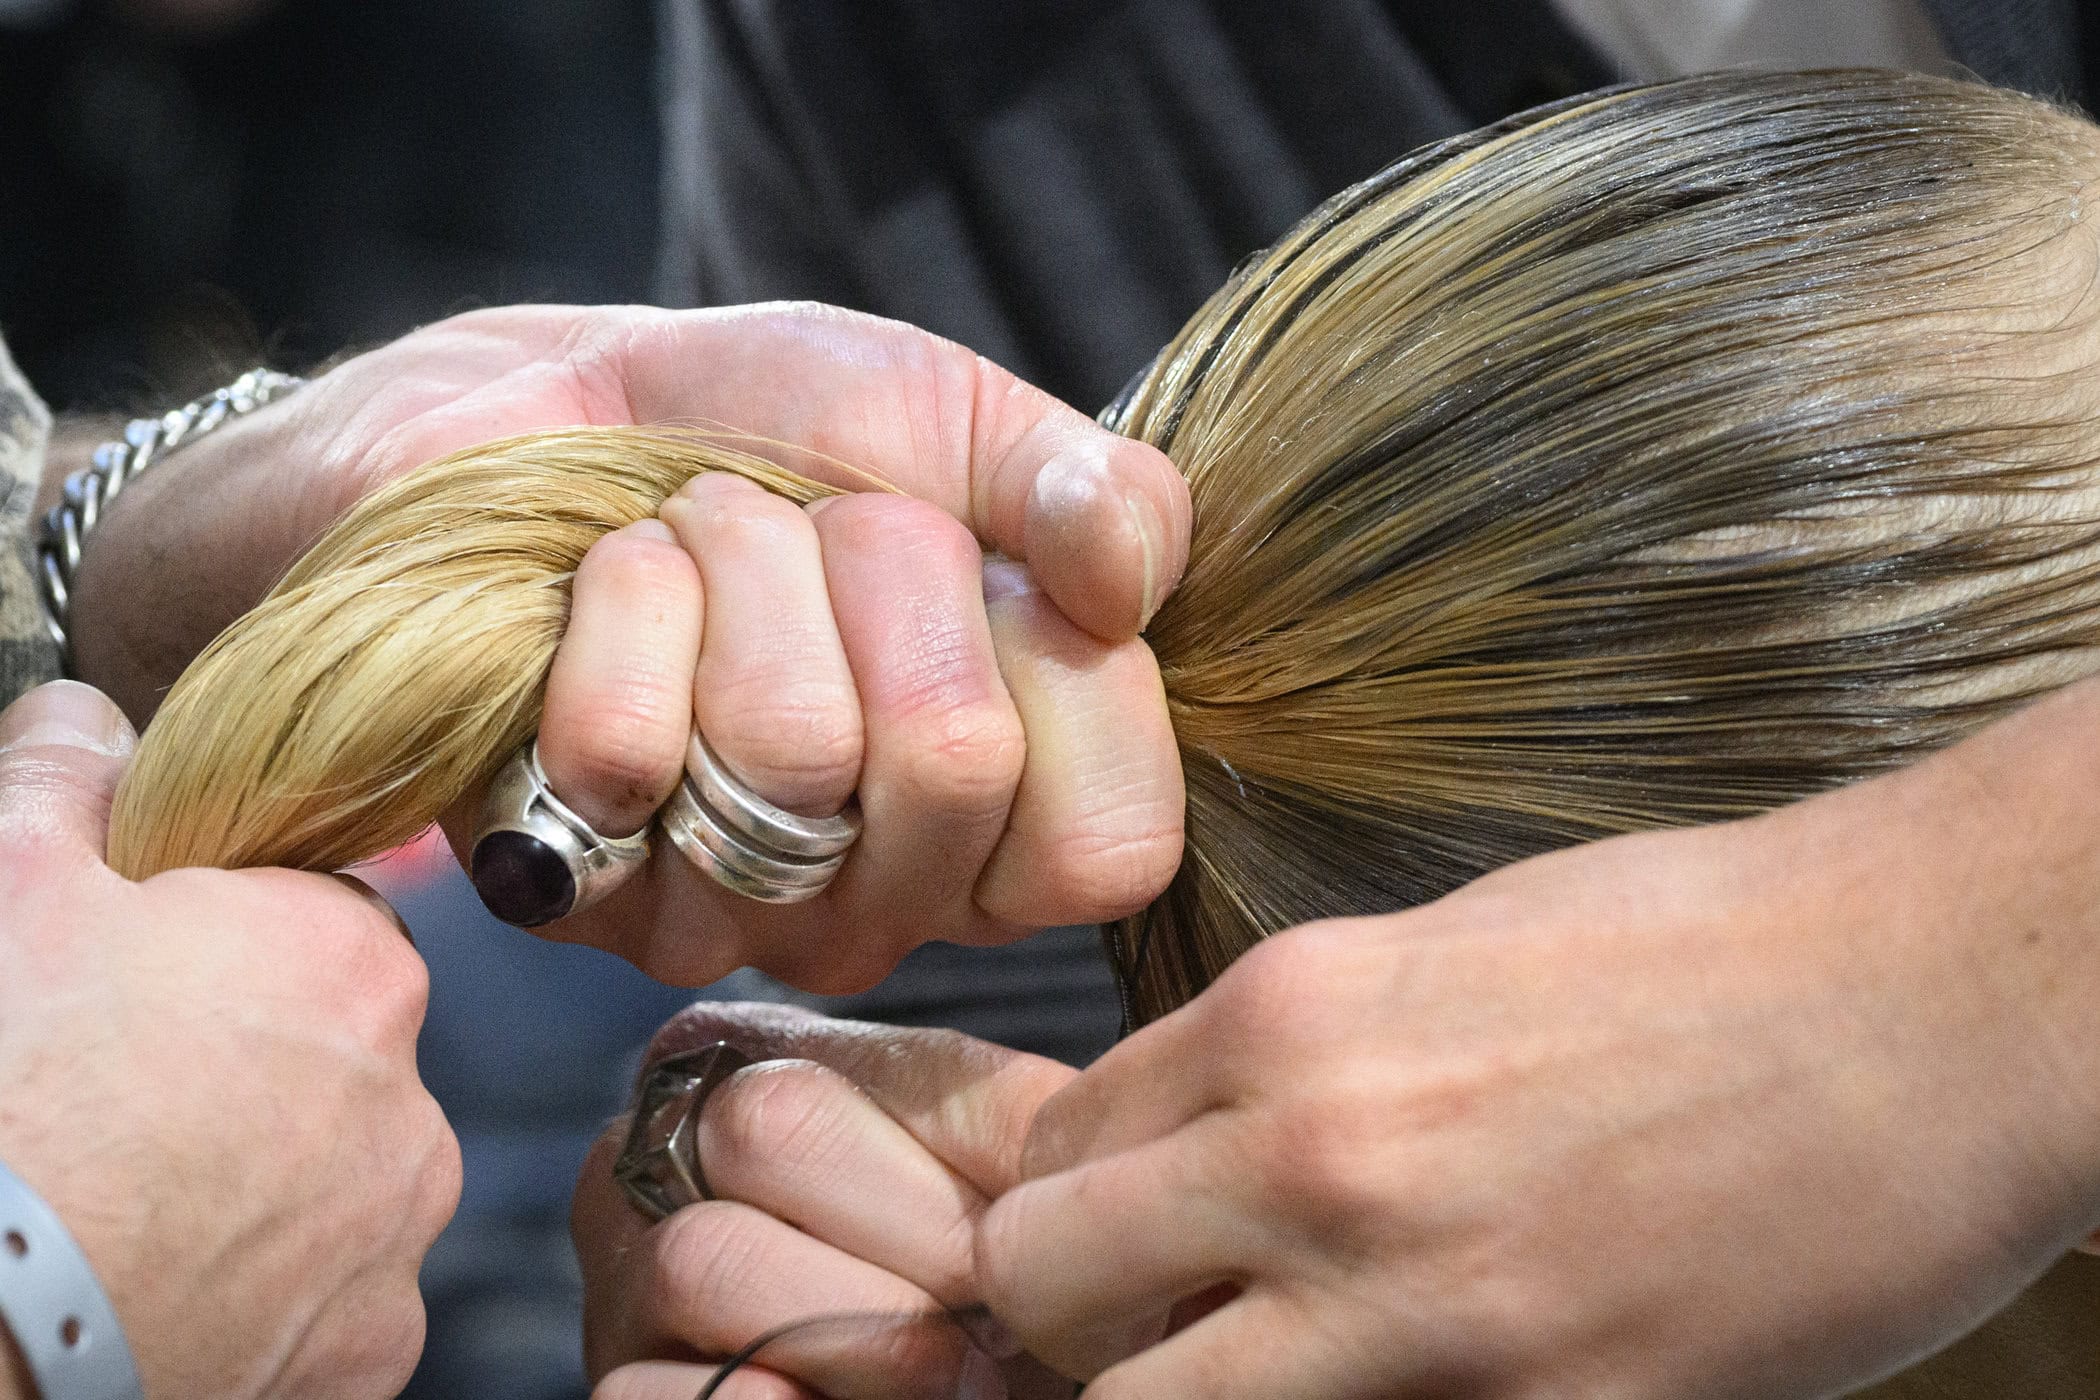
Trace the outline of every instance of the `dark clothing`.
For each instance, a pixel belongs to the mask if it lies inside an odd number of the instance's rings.
[[[956,339],[1083,408],[1103,405],[1245,256],[1275,240],[1316,202],[1421,144],[1485,124],[1524,107],[1612,82],[1617,76],[1540,0],[1057,0],[1053,3],[982,4],[961,0],[663,0],[665,224],[659,295],[674,306],[810,297],[912,321]],[[1926,0],[1953,57],[1988,79],[2076,100],[2092,91],[2095,21],[2075,0]]]

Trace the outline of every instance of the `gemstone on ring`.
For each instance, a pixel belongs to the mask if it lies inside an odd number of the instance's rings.
[[[539,761],[536,738],[504,765],[488,787],[468,862],[470,877],[485,906],[499,919],[526,928],[552,923],[597,903],[640,869],[649,857],[647,828],[626,837],[605,837],[553,794]]]
[[[470,868],[472,883],[491,914],[504,922],[521,927],[537,927],[563,918],[575,905],[576,881],[560,854],[536,836],[517,830],[497,830],[483,837],[472,850]]]

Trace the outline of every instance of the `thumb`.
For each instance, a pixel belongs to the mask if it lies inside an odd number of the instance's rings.
[[[37,840],[76,844],[98,859],[104,853],[110,804],[137,738],[123,713],[96,689],[76,682],[58,680],[26,693],[0,714],[0,847]]]

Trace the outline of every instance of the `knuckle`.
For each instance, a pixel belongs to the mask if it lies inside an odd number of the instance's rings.
[[[1329,1002],[1334,986],[1349,986],[1374,969],[1363,966],[1363,920],[1333,919],[1301,925],[1267,937],[1243,954],[1217,981],[1213,1008],[1223,1023],[1256,1027],[1282,1044],[1300,1044],[1318,1028],[1306,1019],[1304,1008]]]
[[[1300,1000],[1314,990],[1289,955],[1285,935],[1274,935],[1250,948],[1219,977],[1207,995],[1209,1008],[1221,1023],[1246,1027],[1251,1034],[1291,1027],[1302,1016],[1304,1006],[1321,1004],[1319,999]]]
[[[1039,869],[1057,895],[1058,922],[1100,922],[1124,917],[1146,906],[1168,886],[1180,862],[1183,832],[1178,821],[1129,832],[1082,831],[1047,845]]]
[[[428,1323],[423,1302],[411,1275],[376,1295],[358,1299],[354,1328],[341,1324],[323,1353],[312,1357],[305,1378],[313,1383],[313,1394],[393,1396],[408,1384],[423,1348]]]
[[[732,471],[711,471],[697,476],[679,492],[695,509],[696,520],[710,550],[729,548],[742,553],[772,552],[796,546],[814,533],[814,525],[799,506]]]
[[[844,1085],[838,1077],[811,1061],[777,1060],[750,1066],[733,1074],[718,1087],[706,1105],[701,1126],[706,1139],[703,1161],[711,1159],[721,1175],[728,1163],[753,1164],[794,1159],[802,1171],[821,1171],[826,1160],[839,1156],[837,1095]]]
[[[1317,1104],[1277,1110],[1256,1138],[1249,1164],[1258,1177],[1278,1189],[1303,1220],[1324,1232],[1339,1228],[1357,1232],[1379,1218],[1392,1189],[1394,1166],[1380,1149],[1381,1141],[1349,1106],[1324,1095]]]
[[[393,1338],[380,1362],[375,1394],[394,1395],[406,1387],[420,1359],[427,1333],[428,1321],[425,1306],[411,1276],[406,1286],[398,1290],[376,1320],[375,1331],[382,1337]]]
[[[875,555],[906,553],[925,562],[932,571],[943,573],[977,569],[982,551],[968,527],[941,506],[913,497],[874,492],[850,494],[824,513],[821,527],[830,550]]]
[[[596,574],[609,567],[618,574],[622,592],[641,602],[676,598],[691,592],[694,567],[690,556],[674,541],[651,537],[628,530],[613,530],[592,544],[579,568],[579,574]]]
[[[412,1051],[427,1009],[430,987],[428,968],[393,915],[365,898],[345,893],[330,909],[307,921],[304,941],[317,961],[306,964],[309,971],[324,971],[328,982],[327,996],[359,1030],[368,1045],[388,1055]]]
[[[457,1208],[463,1187],[463,1155],[459,1141],[443,1111],[434,1098],[424,1094],[426,1153],[423,1166],[416,1179],[419,1185],[418,1218],[425,1223],[422,1242],[427,1246],[447,1225]]]
[[[1019,784],[1025,758],[1025,735],[1017,712],[1003,701],[972,701],[952,705],[933,714],[917,716],[898,752],[894,779],[907,794],[935,808],[971,817],[1004,815]]]
[[[360,977],[387,1041],[404,1040],[412,1045],[425,1018],[431,985],[427,965],[403,937],[398,927],[375,911],[368,918],[364,939],[370,949],[368,970]]]

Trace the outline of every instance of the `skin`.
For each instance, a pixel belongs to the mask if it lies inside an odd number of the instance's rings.
[[[838,1021],[781,1005],[700,1003],[666,1025],[649,1048],[651,1060],[726,1039],[765,1059],[722,1082],[703,1107],[699,1145],[715,1199],[652,1225],[631,1207],[609,1175],[627,1126],[616,1122],[589,1154],[575,1196],[571,1221],[586,1285],[585,1352],[596,1400],[690,1399],[715,1372],[694,1355],[724,1355],[772,1327],[830,1313],[899,1314],[978,1302],[970,1255],[974,1227],[991,1200],[1017,1183],[1026,1128],[1039,1105],[1076,1078],[1070,1067],[947,1032]],[[733,1399],[956,1395],[965,1377],[984,1394],[1069,1397],[1071,1387],[1007,1344],[994,1369],[959,1345],[952,1331],[902,1332],[903,1346],[868,1346],[856,1333],[816,1329],[789,1337],[759,1365],[739,1370],[722,1392]]]
[[[61,681],[32,692],[0,714],[0,940],[9,949],[0,994],[0,1156],[60,1214],[112,1298],[151,1396],[384,1398],[399,1391],[419,1354],[424,1323],[416,1270],[458,1200],[458,1146],[416,1074],[414,1049],[428,991],[425,970],[391,910],[352,879],[277,871],[179,871],[132,885],[101,864],[109,800],[133,743],[126,719],[91,688]],[[18,1365],[0,1396],[32,1394]]]
[[[1163,889],[1180,855],[1182,794],[1156,664],[1136,636],[1186,562],[1189,499],[1179,474],[1153,449],[1116,436],[959,346],[896,323],[817,306],[783,305],[710,311],[525,306],[459,316],[345,363],[294,395],[175,452],[128,487],[90,541],[75,593],[76,666],[142,722],[191,655],[249,605],[332,518],[370,489],[450,450],[558,424],[722,422],[778,445],[797,467],[856,486],[833,462],[878,475],[903,495],[858,494],[805,512],[738,481],[697,482],[648,523],[601,540],[577,574],[572,625],[550,674],[540,753],[562,798],[608,835],[637,830],[676,785],[696,717],[728,764],[771,801],[816,815],[858,793],[866,832],[830,890],[806,906],[771,908],[725,894],[668,848],[612,899],[545,932],[612,949],[663,980],[700,985],[748,963],[816,992],[863,988],[928,938],[997,942],[1050,923],[1115,917]],[[446,824],[461,849],[475,825],[471,799]]]
[[[855,1027],[750,1042],[810,1062],[754,1077],[704,1118],[701,1159],[737,1204],[701,1205],[646,1230],[611,1195],[603,1143],[580,1183],[574,1220],[586,1274],[598,1400],[644,1400],[702,1375],[733,1329],[908,1285],[945,1302],[984,1301],[1026,1351],[1105,1397],[1806,1397],[1842,1394],[1971,1329],[2100,1224],[2100,922],[2091,890],[2100,764],[2082,739],[2100,725],[2100,681],[2066,690],[1917,768],[1730,826],[1622,838],[1529,860],[1409,913],[1303,927],[1269,940],[1190,1005],[1133,1036],[1083,1074],[1014,1067],[1004,1052],[897,1032],[888,1056],[854,1054]],[[864,1349],[858,1357],[776,1355],[785,1379],[841,1396],[915,1394],[905,1360]],[[696,1010],[663,1049],[723,1030],[723,1014]],[[929,1190],[935,1167],[962,1175],[970,1192]]]
[[[293,397],[186,446],[130,485],[92,537],[74,593],[75,664],[144,721],[187,659],[262,592],[330,519],[368,490],[456,447],[543,426],[668,421],[719,421],[877,473],[911,496],[858,496],[807,512],[731,483],[703,483],[651,521],[603,540],[578,571],[574,622],[551,675],[541,754],[558,792],[610,833],[635,829],[675,783],[697,710],[727,759],[776,801],[819,811],[858,791],[867,833],[826,899],[798,912],[730,900],[668,852],[614,902],[550,932],[611,947],[661,976],[703,982],[750,962],[828,991],[868,983],[926,937],[1011,937],[1030,925],[1122,913],[1162,888],[1179,856],[1181,796],[1155,664],[1134,635],[1180,572],[1188,537],[1187,492],[1169,464],[949,343],[897,324],[804,305],[705,313],[527,307],[455,318],[342,365]],[[7,941],[52,946],[49,978],[9,978],[0,991],[0,1081],[26,1090],[0,1109],[0,1153],[46,1192],[110,1286],[155,1394],[391,1395],[421,1346],[415,1267],[458,1195],[457,1152],[413,1074],[424,973],[387,915],[317,876],[180,871],[129,887],[99,865],[107,803],[121,762],[104,753],[62,850],[34,829],[0,857]],[[81,1153],[57,1115],[81,1099],[78,1066],[104,1067],[112,1082],[91,1093],[159,1145],[149,1181],[111,1180],[56,1168]],[[96,1048],[129,1015],[196,1024],[197,1045],[161,1026],[124,1040],[199,1071],[170,1084]],[[101,940],[173,923],[182,936],[97,955]],[[31,818],[55,769],[46,755],[27,767]],[[130,729],[94,697],[107,742],[128,752]],[[84,434],[60,437],[48,476],[62,478]],[[243,1324],[189,1345],[199,1315]],[[105,963],[124,980],[83,991]],[[391,953],[367,946],[377,916]],[[64,1063],[68,1083],[39,1088]]]

